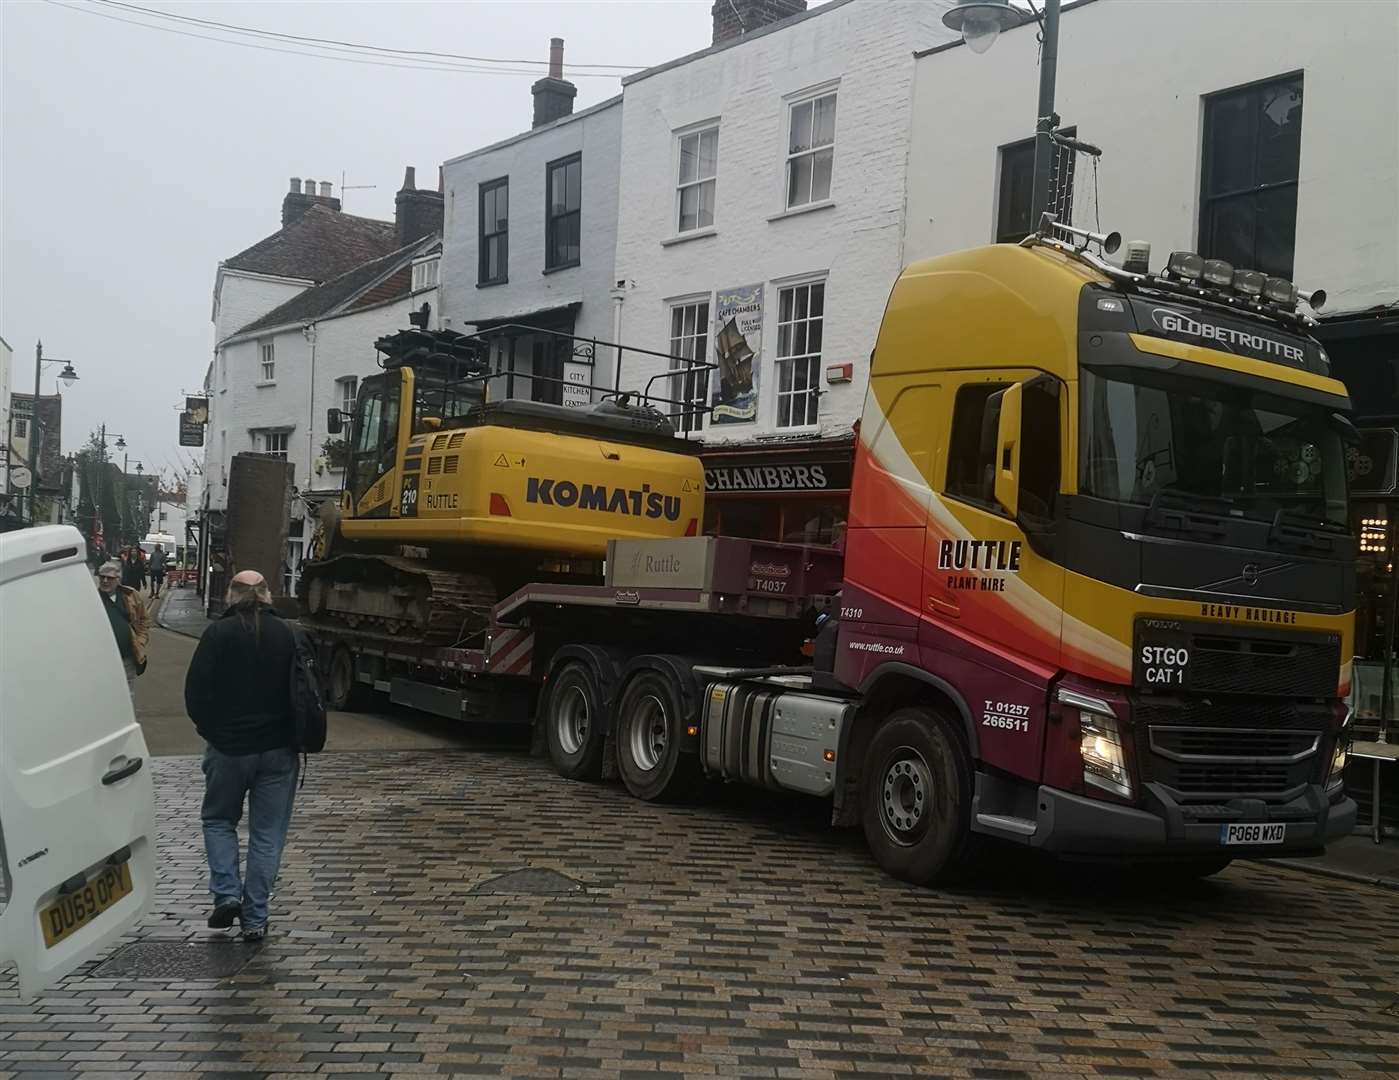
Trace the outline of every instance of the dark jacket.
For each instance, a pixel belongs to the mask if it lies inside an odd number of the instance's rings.
[[[232,755],[252,754],[295,745],[295,731],[290,692],[290,672],[294,651],[293,632],[273,609],[260,606],[253,612],[232,607],[204,631],[192,658],[185,683],[186,708],[200,735],[219,752]]]

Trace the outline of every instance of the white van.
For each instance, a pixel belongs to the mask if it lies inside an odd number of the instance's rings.
[[[14,964],[22,997],[31,998],[110,944],[148,912],[155,889],[155,831],[153,783],[147,746],[134,714],[116,643],[84,559],[84,540],[72,526],[47,526],[0,534],[0,969]]]

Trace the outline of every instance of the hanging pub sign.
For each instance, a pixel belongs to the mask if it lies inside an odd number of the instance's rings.
[[[202,447],[204,443],[204,436],[205,424],[189,411],[183,411],[180,416],[179,433],[179,446]]]
[[[761,354],[764,305],[764,285],[755,285],[717,290],[714,321],[715,362],[718,368],[711,418],[713,424],[752,423],[757,419],[758,381]]]
[[[193,423],[204,424],[208,423],[208,399],[204,397],[198,397],[186,396],[186,414],[190,416]]]

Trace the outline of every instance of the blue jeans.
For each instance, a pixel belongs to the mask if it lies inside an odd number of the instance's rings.
[[[289,748],[244,755],[227,755],[207,745],[201,766],[207,783],[200,816],[210,874],[210,890],[216,904],[241,903],[241,924],[244,930],[262,927],[267,923],[269,897],[275,883],[292,813],[299,763],[296,752]],[[246,874],[240,883],[240,853],[237,827],[242,816],[245,798],[248,804],[249,834]]]

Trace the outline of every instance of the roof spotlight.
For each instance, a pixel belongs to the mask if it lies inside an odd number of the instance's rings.
[[[1235,271],[1232,278],[1232,285],[1235,290],[1244,296],[1255,297],[1260,296],[1267,277],[1261,271],[1240,269]]]
[[[1262,294],[1268,301],[1290,308],[1295,306],[1297,299],[1297,290],[1294,284],[1281,277],[1268,277],[1263,285]]]
[[[1204,265],[1204,260],[1200,255],[1187,251],[1177,251],[1170,254],[1167,264],[1167,272],[1175,277],[1191,281],[1198,281],[1201,277]]]
[[[1222,260],[1212,260],[1204,260],[1202,271],[1202,275],[1206,283],[1217,286],[1226,287],[1232,284],[1234,271],[1232,265]]]

